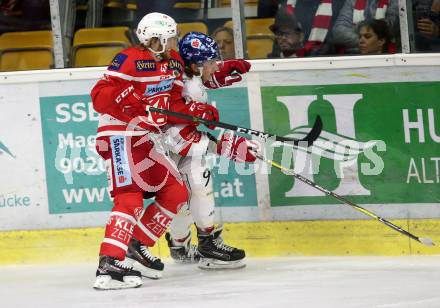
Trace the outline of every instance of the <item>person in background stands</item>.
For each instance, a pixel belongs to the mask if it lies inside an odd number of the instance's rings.
[[[356,29],[359,23],[365,20],[378,19],[385,19],[393,37],[397,37],[399,33],[399,25],[398,0],[346,0],[346,1],[339,14],[333,28],[333,43],[338,46],[339,53],[359,53],[359,37],[356,31]]]
[[[270,58],[287,58],[298,57],[303,56],[302,52],[304,45],[304,33],[302,29],[301,25],[296,18],[294,14],[291,14],[284,10],[280,10],[277,14],[274,24],[269,27],[271,31],[275,34],[275,38],[277,46],[279,46],[279,52],[276,51],[269,55]]]
[[[434,52],[439,52],[440,50],[440,0],[413,0],[413,12],[415,31],[415,42],[417,51]]]
[[[378,20],[374,18],[373,20],[365,21],[360,24],[358,29],[359,41],[359,49],[361,54],[364,55],[380,54],[388,52],[388,46],[391,41],[391,37],[387,22],[382,19]]]
[[[222,60],[226,60],[235,59],[235,50],[233,30],[231,28],[227,27],[220,27],[215,30],[212,34],[212,36],[216,42],[219,48]]]
[[[287,10],[287,12],[295,15],[302,27],[305,39],[304,50],[303,52],[305,56],[315,56],[335,53],[332,42],[332,33],[331,29],[335,22],[340,10],[344,4],[344,0],[284,0],[280,1],[262,0],[258,4],[258,17],[272,17],[276,15],[277,10]],[[274,46],[274,53],[276,53],[277,46]]]

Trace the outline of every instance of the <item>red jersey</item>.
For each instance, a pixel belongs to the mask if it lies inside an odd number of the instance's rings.
[[[141,126],[133,130],[127,130],[127,123],[131,121],[134,117],[124,113],[116,101],[121,92],[131,84],[138,90],[148,97],[156,94],[169,93],[171,97],[169,106],[157,106],[160,108],[168,109],[179,112],[185,112],[187,108],[182,97],[183,81],[182,83],[183,69],[183,62],[178,53],[173,50],[170,52],[171,58],[166,60],[157,61],[149,50],[144,49],[140,47],[132,47],[122,51],[116,55],[104,74],[104,76],[93,88],[91,93],[94,109],[100,113],[98,132],[97,137],[116,135],[141,135],[145,134],[149,131]],[[167,117],[167,122],[173,124],[185,123],[188,121],[184,121],[171,117]]]

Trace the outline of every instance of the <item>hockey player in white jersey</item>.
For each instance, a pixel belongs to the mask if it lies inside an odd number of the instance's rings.
[[[239,268],[244,266],[245,251],[225,244],[221,236],[222,229],[214,227],[214,199],[212,175],[210,162],[213,155],[223,155],[236,162],[255,162],[255,150],[259,147],[256,143],[230,133],[224,133],[218,141],[208,133],[199,132],[193,125],[177,125],[168,129],[167,133],[178,168],[186,181],[190,192],[190,200],[174,219],[166,236],[172,258],[179,262],[198,262],[200,268],[212,269],[225,268]],[[208,104],[208,97],[206,88],[217,88],[227,86],[242,79],[240,74],[246,73],[250,68],[250,63],[244,60],[219,61],[219,54],[217,44],[211,37],[199,32],[189,32],[179,42],[179,52],[185,63],[185,71],[183,95],[188,104],[193,104],[194,108],[198,108],[199,104]],[[197,228],[198,246],[191,245],[191,226],[194,222]],[[218,120],[218,114],[214,114],[214,120]]]

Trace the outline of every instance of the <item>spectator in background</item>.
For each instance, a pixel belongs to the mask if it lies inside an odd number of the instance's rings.
[[[382,19],[378,20],[374,18],[373,20],[365,21],[360,24],[358,29],[359,41],[359,49],[361,54],[364,55],[380,54],[388,52],[388,47],[391,40],[391,36],[386,21]]]
[[[274,52],[268,56],[274,58],[288,58],[304,56],[301,52],[304,46],[304,33],[301,25],[296,18],[294,14],[291,14],[284,10],[279,10],[275,19],[275,23],[268,28],[274,33],[276,42],[279,47],[280,51],[278,52]]]
[[[290,13],[295,14],[303,29],[305,38],[304,55],[307,56],[321,55],[334,53],[331,30],[340,10],[344,3],[344,0],[283,0],[279,1],[271,0],[260,0],[258,4],[258,17],[271,17],[275,15],[274,11],[281,10],[286,10]],[[278,46],[274,46],[274,53],[277,47]]]
[[[224,60],[235,59],[235,50],[233,30],[231,28],[227,27],[222,27],[218,28],[213,32],[211,36],[213,37],[217,44],[219,48],[221,57]]]
[[[416,47],[417,51],[421,51],[436,52],[440,51],[440,0],[415,0],[413,3],[413,13],[415,29],[415,39]]]
[[[356,31],[356,29],[359,23],[365,20],[378,19],[385,19],[387,23],[391,33],[394,38],[398,37],[399,31],[399,23],[398,0],[346,0],[338,16],[333,28],[333,43],[339,47],[340,53],[359,53],[359,37]]]

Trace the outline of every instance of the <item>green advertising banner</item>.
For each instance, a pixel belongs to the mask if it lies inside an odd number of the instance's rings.
[[[256,185],[255,176],[252,165],[241,163],[237,164],[225,158],[216,157],[216,167],[214,170],[214,193],[216,206],[257,206],[256,189]],[[209,91],[209,101],[218,108],[220,116],[221,122],[231,123],[245,127],[250,127],[250,115],[248,99],[247,88],[236,88],[226,89],[228,88]],[[216,128],[215,132],[207,130],[201,127],[201,129],[205,130],[218,137],[222,130]]]
[[[101,211],[111,210],[112,205],[108,189],[104,162],[95,150],[95,138],[98,122],[98,114],[93,110],[90,95],[74,95],[75,96],[40,97],[40,105],[49,206],[49,214],[56,214]],[[233,162],[216,157],[213,177],[214,193],[217,206],[257,206],[255,177],[252,171],[252,166],[241,164],[237,167]],[[246,88],[239,89],[217,90],[210,93],[210,100],[217,104],[221,114],[222,120],[240,124],[246,126],[250,126],[247,92]],[[243,168],[249,175],[239,175]],[[215,135],[220,133],[209,131]]]
[[[74,213],[83,212],[104,211],[111,210],[112,204],[107,187],[107,181],[104,162],[95,150],[95,136],[98,123],[98,114],[93,110],[90,95],[74,95],[76,96],[50,97],[40,97],[40,104],[44,150],[49,209],[49,214]]]
[[[437,203],[440,199],[440,176],[439,171],[440,151],[440,82],[414,83],[392,83],[263,87],[262,91],[264,126],[267,131],[282,135],[290,135],[299,126],[311,126],[316,115],[321,115],[324,124],[323,132],[316,148],[310,150],[314,154],[306,155],[301,150],[276,148],[274,152],[274,160],[283,162],[322,186],[348,197],[356,203],[380,204],[389,203]],[[269,177],[271,206],[314,204],[335,204],[334,199],[308,187],[297,181],[292,177],[273,169]],[[342,142],[350,140],[356,151],[343,151],[334,145]],[[349,157],[346,161],[342,157]]]

